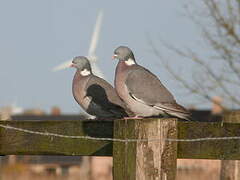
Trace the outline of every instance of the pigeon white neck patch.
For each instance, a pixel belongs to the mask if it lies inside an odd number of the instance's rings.
[[[125,60],[125,64],[129,66],[133,65],[134,63],[135,65],[135,61],[133,59],[129,58],[126,62]]]
[[[83,76],[86,76],[90,74],[90,71],[86,69],[83,70],[79,73]]]

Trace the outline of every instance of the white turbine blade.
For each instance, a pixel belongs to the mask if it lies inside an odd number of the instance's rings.
[[[97,18],[96,22],[92,36],[92,37],[88,53],[88,56],[94,56],[95,54],[95,52],[97,44],[99,37],[100,30],[102,22],[103,15],[103,11],[101,10],[98,15]]]
[[[68,60],[70,61],[67,61],[53,68],[52,71],[55,71],[53,72],[65,69],[69,67],[70,67],[71,63],[72,65],[72,60]]]
[[[96,63],[91,61],[90,63],[91,63],[92,70],[94,75],[95,75],[104,79],[104,75],[100,69],[97,65]]]

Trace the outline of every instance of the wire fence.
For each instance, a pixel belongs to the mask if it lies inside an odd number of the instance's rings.
[[[82,139],[89,140],[102,141],[121,142],[125,142],[123,143],[130,142],[158,142],[162,140],[162,141],[181,142],[195,142],[206,141],[225,140],[240,140],[240,137],[238,136],[226,137],[205,137],[201,138],[183,139],[178,139],[166,138],[158,139],[160,138],[152,139],[127,139],[109,138],[102,138],[87,136],[80,136],[66,135],[48,132],[44,132],[36,131],[20,128],[15,127],[7,125],[4,125],[0,124],[0,127],[5,129],[10,130],[18,131],[30,134],[34,134],[44,136],[55,137],[73,139]]]

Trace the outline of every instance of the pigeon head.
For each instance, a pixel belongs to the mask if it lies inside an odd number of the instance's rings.
[[[135,61],[135,59],[133,53],[130,48],[129,48],[125,46],[121,46],[119,47],[116,49],[115,49],[113,58],[115,59],[115,58],[120,60],[129,61],[127,60],[131,59]]]
[[[90,72],[91,72],[91,66],[89,61],[86,57],[82,56],[78,56],[76,57],[72,60],[72,64],[71,66],[76,68],[81,71],[86,70]]]

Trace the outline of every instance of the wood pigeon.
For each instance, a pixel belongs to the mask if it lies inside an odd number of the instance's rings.
[[[113,58],[119,60],[115,73],[115,87],[117,92],[120,97],[126,104],[129,109],[135,114],[135,118],[144,117],[161,116],[170,116],[177,117],[181,119],[190,120],[190,112],[182,106],[177,103],[173,96],[168,90],[161,82],[156,75],[151,72],[145,68],[137,64],[135,60],[134,55],[130,48],[123,46],[119,46],[114,52]]]
[[[73,95],[78,104],[88,113],[99,118],[118,118],[127,117],[128,115],[125,109],[126,107],[123,101],[119,97],[114,88],[107,82],[103,79],[96,76],[92,73],[91,67],[88,58],[81,56],[73,58],[71,67],[75,67],[77,69],[73,79],[72,88]]]

